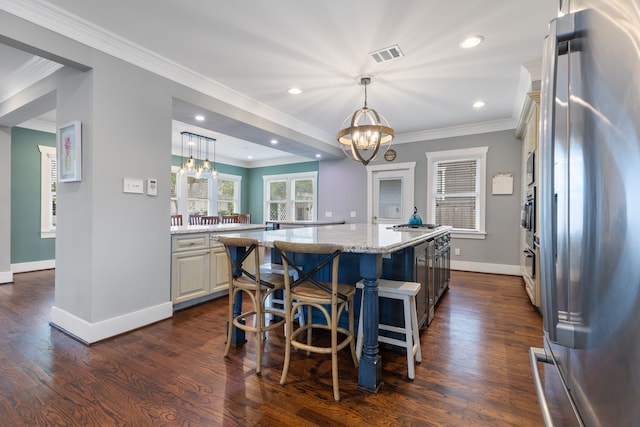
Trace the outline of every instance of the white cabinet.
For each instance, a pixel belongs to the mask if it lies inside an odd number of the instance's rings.
[[[215,293],[228,291],[229,282],[228,273],[228,262],[226,252],[223,245],[212,238],[210,248],[210,277],[209,281],[210,285],[210,293]]]
[[[192,234],[177,234],[172,237],[171,278],[171,297],[175,308],[181,308],[213,298],[228,295],[228,264],[227,255],[223,245],[213,237],[218,233],[194,233]],[[245,267],[248,271],[255,271],[254,260],[251,258],[246,260]],[[262,264],[264,257],[264,248],[259,248]]]
[[[535,234],[538,235],[539,223],[539,195],[536,190],[539,179],[539,157],[537,152],[539,137],[539,114],[540,92],[536,91],[528,94],[529,98],[523,116],[525,126],[522,138],[523,142],[522,155],[522,204],[524,205],[527,193],[533,194],[535,210],[534,214]],[[525,283],[525,288],[533,305],[537,307],[541,306],[541,292],[539,274],[539,248],[528,245],[525,228],[521,228],[520,240],[521,244],[520,264],[522,277]],[[529,185],[527,177],[528,161],[533,158],[533,173],[534,183]],[[531,152],[535,155],[530,156]]]
[[[184,235],[174,236],[172,240],[171,276],[171,294],[173,304],[177,304],[200,297],[208,295],[210,287],[209,283],[210,271],[210,259],[209,238],[208,234],[195,234],[191,235]]]

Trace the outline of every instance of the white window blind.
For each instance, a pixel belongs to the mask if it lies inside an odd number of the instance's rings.
[[[451,225],[454,229],[478,230],[479,203],[478,176],[478,159],[455,161],[442,161],[436,162],[436,198],[435,202],[436,224]]]
[[[486,170],[486,158],[489,147],[475,147],[469,148],[425,153],[427,158],[427,222],[454,227],[452,236],[461,238],[484,239],[486,235],[485,228]]]

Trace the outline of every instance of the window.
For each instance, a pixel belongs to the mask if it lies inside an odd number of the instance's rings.
[[[428,169],[427,180],[427,191],[428,207],[427,222],[452,226],[454,237],[485,238],[486,156],[489,147],[478,147],[474,148],[426,153]]]
[[[241,176],[224,175],[220,174],[217,180],[217,210],[219,215],[227,215],[240,212],[240,200]]]
[[[44,146],[39,145],[38,147],[41,154],[41,238],[55,238],[56,224],[56,196],[57,174],[56,151],[56,147]]]
[[[284,175],[276,175],[264,176],[265,220],[272,221],[282,221],[286,220],[297,221],[311,221],[317,219],[316,205],[317,207],[317,172],[309,172]]]
[[[187,215],[209,215],[211,203],[209,198],[210,190],[210,180],[207,178],[198,178],[190,176],[186,176],[187,188]]]
[[[241,176],[219,174],[217,179],[189,176],[180,176],[178,167],[173,166],[171,172],[170,200],[171,206],[171,215],[182,214],[185,219],[192,215],[222,215],[234,212],[240,212],[240,198]]]

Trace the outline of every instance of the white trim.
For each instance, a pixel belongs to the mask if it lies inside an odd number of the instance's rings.
[[[302,172],[286,174],[263,175],[263,213],[263,219],[268,222],[267,214],[269,211],[269,204],[271,201],[269,193],[268,184],[273,181],[282,181],[286,182],[286,194],[287,220],[292,221],[297,221],[293,219],[294,209],[293,210],[295,195],[292,190],[291,185],[293,180],[312,179],[314,183],[313,206],[313,214],[312,221],[317,221],[318,217],[318,171],[310,171],[308,172]]]
[[[11,264],[10,268],[13,273],[19,273],[51,269],[55,269],[55,259],[51,259],[49,260],[45,260],[28,262]]]
[[[0,284],[9,283],[13,282],[13,272],[11,271],[7,271],[5,272],[0,272]]]
[[[0,104],[41,80],[49,76],[59,69],[64,65],[37,56],[33,56],[26,62],[17,69],[0,81]]]
[[[50,162],[51,158],[56,159],[56,147],[38,145],[38,148],[41,154],[41,181],[40,185],[41,201],[41,222],[40,226],[41,234],[41,238],[55,238],[56,234],[56,230],[55,227],[51,227],[49,222],[50,218],[49,206],[50,202],[50,191],[49,191],[51,179],[51,166]]]
[[[521,276],[520,265],[515,265],[497,264],[463,261],[459,261],[451,260],[451,270],[457,270],[484,273],[499,274]]]
[[[370,165],[366,166],[367,178],[367,223],[373,223],[373,189],[374,181],[373,176],[375,172],[401,170],[407,170],[411,176],[412,179],[406,183],[407,187],[407,193],[409,196],[409,200],[405,203],[410,207],[414,206],[415,190],[415,172],[416,162],[402,162],[404,163],[384,164]],[[414,212],[411,209],[410,212]]]
[[[59,328],[88,344],[94,343],[150,324],[165,319],[172,317],[173,311],[173,304],[169,301],[164,303],[126,314],[94,323],[90,323],[66,311],[54,306],[51,311],[51,322],[54,326]]]
[[[427,160],[427,211],[426,215],[428,223],[436,223],[435,218],[435,203],[433,203],[435,196],[434,192],[436,179],[436,171],[432,164],[441,161],[450,161],[470,159],[479,160],[478,170],[479,180],[479,206],[478,231],[475,233],[468,231],[463,232],[465,238],[472,238],[471,234],[477,234],[479,239],[483,239],[486,234],[486,167],[486,159],[489,146],[482,146],[469,148],[429,152],[425,152]],[[459,233],[459,230],[453,230],[452,233]]]
[[[219,173],[215,179],[215,188],[212,194],[211,200],[212,204],[211,208],[211,212],[214,212],[214,215],[219,215],[217,204],[218,202],[218,184],[219,180],[231,181],[234,182],[234,198],[235,212],[239,213],[243,212],[241,204],[242,202],[242,175],[236,175],[223,173]]]
[[[468,124],[444,128],[401,134],[396,135],[393,141],[393,145],[400,144],[417,142],[470,135],[474,135],[516,129],[516,121],[513,119],[502,119],[493,121]]]

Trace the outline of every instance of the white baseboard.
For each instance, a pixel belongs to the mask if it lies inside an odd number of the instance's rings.
[[[55,269],[55,259],[50,259],[52,260],[47,260],[28,262],[12,264],[10,266],[11,271],[14,273],[20,273],[40,270],[51,269]]]
[[[8,271],[4,272],[0,272],[0,284],[13,282],[13,272],[11,271]]]
[[[476,272],[497,274],[521,276],[520,265],[514,265],[494,264],[451,260],[451,269],[456,270]]]
[[[90,323],[64,310],[58,308],[54,306],[51,312],[51,322],[53,326],[58,328],[87,344],[91,344],[141,327],[173,316],[173,305],[170,301],[155,306],[109,319],[94,323]]]

